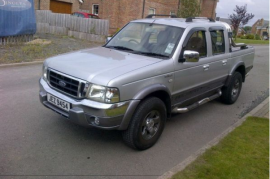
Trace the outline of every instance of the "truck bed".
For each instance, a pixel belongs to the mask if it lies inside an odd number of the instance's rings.
[[[246,46],[248,47],[246,49],[242,49],[238,47],[232,47],[231,57],[232,59],[232,64],[235,64],[241,61],[243,61],[245,65],[246,68],[253,66],[253,63],[255,55],[255,51],[254,47],[250,46]]]

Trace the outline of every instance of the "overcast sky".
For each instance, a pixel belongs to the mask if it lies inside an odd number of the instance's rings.
[[[216,11],[217,13],[217,17],[229,18],[228,17],[228,15],[233,13],[234,12],[233,9],[235,9],[236,5],[241,6],[247,4],[247,11],[248,13],[252,13],[256,16],[246,25],[248,25],[252,26],[258,19],[265,18],[263,19],[269,20],[269,0],[219,0]]]

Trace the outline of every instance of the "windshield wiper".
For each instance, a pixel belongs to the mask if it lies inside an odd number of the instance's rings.
[[[161,54],[150,52],[137,52],[134,54],[139,54],[148,56],[152,56],[165,57],[169,57],[169,56]]]
[[[122,46],[105,46],[108,48],[116,49],[121,50],[134,51],[133,49]]]

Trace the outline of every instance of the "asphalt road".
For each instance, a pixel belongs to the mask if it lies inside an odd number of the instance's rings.
[[[220,134],[237,121],[242,113],[256,104],[257,99],[264,98],[266,92],[269,86],[269,46],[256,46],[256,59],[254,63],[254,68],[251,72],[246,82],[243,86],[242,92],[238,100],[235,104],[230,106],[222,104],[217,100],[206,104],[186,114],[176,115],[168,121],[162,136],[156,145],[150,149],[145,151],[136,151],[124,145],[121,138],[121,134],[117,131],[105,131],[94,129],[87,129],[73,124],[40,104],[38,97],[38,80],[41,75],[41,65],[22,66],[16,67],[0,68],[0,175],[4,178],[45,178],[68,178],[107,178],[156,178],[182,161]]]

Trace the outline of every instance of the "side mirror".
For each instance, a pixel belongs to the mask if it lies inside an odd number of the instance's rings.
[[[107,37],[106,42],[106,43],[110,41],[112,37]]]
[[[183,58],[184,56],[185,62],[199,62],[199,60],[200,56],[198,52],[189,50],[185,50],[184,53]]]

